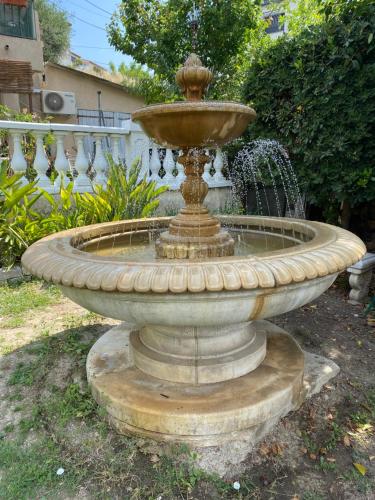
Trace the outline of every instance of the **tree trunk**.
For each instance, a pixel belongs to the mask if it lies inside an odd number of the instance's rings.
[[[344,200],[341,204],[340,211],[340,222],[342,227],[346,229],[349,229],[350,225],[351,213],[351,208],[350,204],[348,200]]]

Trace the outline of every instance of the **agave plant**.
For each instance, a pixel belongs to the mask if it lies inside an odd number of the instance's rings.
[[[116,164],[111,160],[109,160],[110,166],[107,185],[104,187],[100,185],[95,187],[96,200],[109,209],[106,215],[106,220],[116,220],[142,218],[151,216],[155,211],[159,204],[159,196],[168,189],[164,186],[157,188],[155,181],[147,181],[146,178],[140,179],[140,162],[136,159],[127,172],[127,168]]]
[[[0,265],[10,267],[19,259],[26,248],[35,241],[49,234],[63,230],[95,223],[134,218],[142,218],[151,216],[159,205],[159,196],[168,188],[165,186],[157,188],[156,183],[147,181],[146,178],[140,179],[140,165],[138,161],[132,164],[128,172],[125,166],[115,164],[111,159],[107,185],[103,186],[94,184],[92,193],[73,193],[74,184],[70,181],[66,186],[62,178],[58,195],[53,196],[45,191],[36,187],[36,181],[23,185],[20,175],[7,176],[7,165],[2,166],[0,172]],[[48,205],[47,210],[39,211],[32,206],[42,196]]]
[[[139,161],[134,162],[128,172],[125,166],[115,164],[111,159],[106,187],[93,184],[93,193],[74,193],[72,181],[65,186],[63,180],[61,180],[59,195],[57,199],[43,191],[43,196],[49,203],[51,208],[49,216],[42,221],[42,225],[47,234],[66,229],[96,223],[136,218],[142,218],[151,216],[159,205],[159,196],[168,188],[164,186],[157,188],[156,183],[147,181],[146,178],[140,179],[140,166]]]

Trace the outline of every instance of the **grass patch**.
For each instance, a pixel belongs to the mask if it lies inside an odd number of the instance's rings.
[[[81,327],[94,324],[101,320],[102,318],[101,316],[95,313],[91,312],[87,312],[81,315],[73,314],[68,314],[64,315],[63,321],[62,323],[64,328],[71,329],[81,328]]]
[[[40,281],[30,281],[13,284],[8,283],[0,285],[0,316],[4,318],[0,324],[0,328],[15,328],[24,325],[24,315],[34,309],[45,307],[56,302],[61,298],[61,294],[58,288],[53,285],[48,285]]]
[[[26,321],[24,317],[16,315],[16,316],[11,317],[6,320],[1,322],[0,324],[3,329],[7,328],[8,329],[18,328],[25,325]]]
[[[12,386],[12,385],[16,385],[31,386],[35,379],[35,375],[38,368],[38,363],[35,361],[28,363],[19,363],[11,374],[8,380],[8,384]]]
[[[9,500],[17,500],[29,498],[43,498],[53,497],[52,491],[67,485],[72,486],[77,479],[77,471],[69,468],[63,478],[55,473],[64,461],[59,449],[51,439],[44,439],[33,444],[26,446],[19,442],[12,442],[4,439],[0,441],[0,467],[2,478],[0,482],[0,497]],[[45,494],[40,495],[41,491]]]
[[[341,478],[351,483],[356,486],[357,490],[361,493],[368,494],[372,492],[374,487],[374,480],[366,476],[362,476],[359,472],[353,469],[348,472],[343,474]]]

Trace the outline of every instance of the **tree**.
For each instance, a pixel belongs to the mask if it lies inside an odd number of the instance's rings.
[[[285,13],[284,19],[287,24],[287,37],[293,37],[297,35],[302,31],[308,28],[321,23],[324,19],[324,14],[321,7],[321,0],[299,0],[296,2],[292,0],[284,0],[281,4]]]
[[[294,38],[282,37],[260,54],[248,72],[244,95],[246,101],[252,103],[258,114],[257,122],[249,129],[250,135],[276,138],[287,147],[310,201],[323,209],[326,219],[337,223],[340,207],[345,210],[341,218],[342,225],[348,225],[350,209],[375,199],[375,173],[373,163],[375,152],[375,41],[373,31],[375,23],[375,4],[365,1],[348,0],[344,2],[337,2],[324,11],[324,22],[304,30]]]
[[[161,78],[150,71],[144,68],[141,64],[133,62],[127,66],[123,61],[117,68],[113,62],[109,62],[109,66],[112,73],[122,78],[122,83],[127,90],[129,92],[144,98],[146,103],[165,102],[175,101],[176,97],[176,86],[169,84],[166,80]]]
[[[47,0],[36,0],[35,4],[39,17],[42,38],[44,46],[43,51],[44,60],[51,62],[58,62],[60,56],[68,49],[70,45],[71,25],[66,11],[62,9],[54,3]]]
[[[123,0],[108,27],[109,42],[118,50],[133,57],[136,62],[149,68],[164,86],[174,86],[177,95],[177,90],[174,81],[176,71],[184,62],[190,52],[195,51],[200,57],[204,65],[208,66],[214,73],[215,79],[210,89],[210,97],[233,98],[239,95],[240,82],[237,80],[242,68],[241,59],[244,54],[250,32],[259,16],[259,0],[202,0],[195,2],[199,10],[199,20],[195,48],[189,20],[193,7],[193,0]]]

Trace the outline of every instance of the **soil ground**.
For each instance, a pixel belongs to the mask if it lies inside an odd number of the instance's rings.
[[[369,325],[361,307],[347,303],[347,277],[344,273],[329,291],[317,300],[296,311],[274,318],[274,322],[292,333],[304,349],[331,358],[341,367],[341,373],[297,411],[284,418],[277,427],[240,466],[229,467],[224,478],[204,472],[195,466],[196,454],[185,446],[174,447],[118,435],[107,425],[103,414],[90,397],[85,377],[85,358],[94,341],[116,322],[87,312],[61,296],[58,290],[37,281],[12,283],[0,286],[0,498],[5,500],[29,498],[79,499],[229,499],[236,498],[309,500],[332,499],[375,499],[375,365],[373,359],[375,348],[375,328]]]

